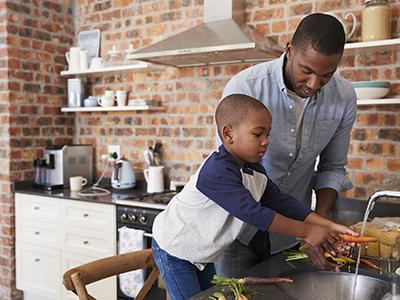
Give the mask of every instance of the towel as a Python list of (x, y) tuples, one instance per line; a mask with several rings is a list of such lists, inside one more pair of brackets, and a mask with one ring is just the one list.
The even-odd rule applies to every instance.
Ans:
[[(135, 251), (144, 249), (144, 231), (130, 228), (124, 226), (119, 229), (119, 238), (118, 253), (121, 254)], [(142, 287), (144, 283), (145, 279), (145, 269), (142, 269), (119, 274), (119, 283), (120, 289), (126, 296), (130, 297), (135, 298)]]

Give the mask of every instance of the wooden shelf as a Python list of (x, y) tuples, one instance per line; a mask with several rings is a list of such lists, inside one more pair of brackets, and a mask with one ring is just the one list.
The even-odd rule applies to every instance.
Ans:
[(360, 50), (374, 48), (384, 47), (388, 47), (392, 46), (393, 47), (400, 46), (400, 38), (396, 38), (398, 39), (394, 39), (380, 40), (376, 41), (364, 42), (346, 43), (344, 49), (346, 50)]
[(159, 106), (151, 106), (145, 105), (147, 106), (124, 106), (118, 107), (120, 106), (102, 107), (62, 107), (61, 110), (63, 112), (98, 112), (119, 111), (163, 111), (165, 107)]
[(157, 65), (145, 62), (139, 62), (134, 64), (117, 66), (110, 67), (106, 67), (99, 69), (90, 69), (82, 71), (62, 71), (60, 74), (63, 76), (98, 76), (116, 73), (136, 71), (156, 71), (163, 70), (164, 67)]
[(396, 104), (400, 104), (400, 98), (383, 98), (381, 99), (357, 99), (357, 105), (383, 105)]

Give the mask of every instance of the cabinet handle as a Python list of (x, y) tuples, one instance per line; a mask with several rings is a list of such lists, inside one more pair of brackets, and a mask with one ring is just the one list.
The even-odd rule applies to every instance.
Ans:
[(40, 206), (34, 206), (34, 210), (39, 210), (40, 208)]
[(38, 235), (40, 234), (40, 231), (34, 231), (36, 232), (33, 234)]
[(84, 241), (83, 244), (85, 245), (89, 244), (89, 241)]
[(40, 262), (40, 259), (39, 258), (35, 258), (34, 261), (36, 262)]
[(89, 214), (88, 213), (84, 213), (83, 216), (85, 218), (89, 217)]

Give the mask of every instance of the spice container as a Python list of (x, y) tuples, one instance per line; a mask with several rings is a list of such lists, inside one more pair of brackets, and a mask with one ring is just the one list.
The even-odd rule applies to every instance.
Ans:
[(391, 38), (391, 9), (388, 0), (365, 0), (366, 7), (362, 10), (362, 41), (369, 41), (389, 39)]

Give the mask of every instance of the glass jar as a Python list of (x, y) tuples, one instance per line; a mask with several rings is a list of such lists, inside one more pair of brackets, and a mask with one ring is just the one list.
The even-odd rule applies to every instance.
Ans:
[(109, 67), (111, 67), (118, 66), (123, 64), (123, 60), (121, 52), (117, 50), (115, 44), (110, 51), (108, 53), (107, 57), (107, 61), (106, 65)]
[(391, 38), (391, 8), (387, 0), (365, 0), (366, 7), (362, 10), (362, 41), (371, 41), (389, 39)]

